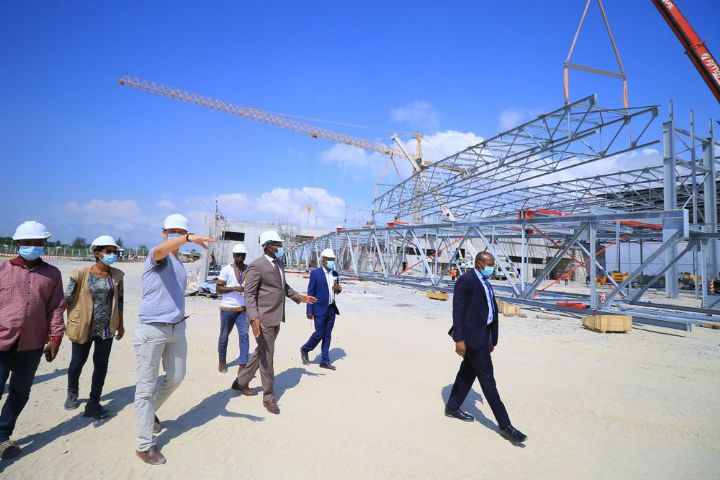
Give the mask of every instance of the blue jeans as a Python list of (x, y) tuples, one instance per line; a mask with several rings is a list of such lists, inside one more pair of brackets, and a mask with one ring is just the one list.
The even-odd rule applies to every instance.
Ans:
[(306, 343), (300, 348), (305, 352), (311, 352), (321, 341), (321, 363), (330, 363), (329, 352), (331, 340), (331, 335), (335, 320), (336, 315), (335, 308), (331, 307), (324, 316), (314, 316), (314, 322), (315, 330)]
[(0, 442), (8, 440), (13, 432), (17, 419), (28, 401), (35, 374), (42, 356), (42, 349), (34, 349), (36, 350), (18, 351), (9, 350), (0, 352), (0, 399), (5, 391), (6, 382), (10, 377), (8, 395), (0, 413)]
[(239, 360), (240, 364), (245, 365), (248, 363), (249, 349), (249, 341), (247, 315), (246, 311), (220, 311), (221, 322), (220, 329), (220, 334), (218, 342), (218, 352), (219, 362), (226, 363), (226, 355), (229, 336), (234, 326), (237, 328), (239, 336), (239, 349), (240, 353)]

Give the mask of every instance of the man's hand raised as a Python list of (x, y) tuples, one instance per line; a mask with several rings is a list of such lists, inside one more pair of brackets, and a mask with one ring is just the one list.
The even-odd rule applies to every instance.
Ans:
[(205, 249), (209, 249), (207, 244), (215, 241), (215, 239), (210, 237), (203, 236), (192, 234), (188, 234), (187, 240), (190, 242), (198, 245)]

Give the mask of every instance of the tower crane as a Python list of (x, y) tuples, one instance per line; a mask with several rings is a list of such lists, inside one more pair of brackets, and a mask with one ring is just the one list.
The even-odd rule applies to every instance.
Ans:
[[(182, 90), (137, 77), (126, 75), (119, 80), (120, 85), (153, 94), (216, 110), (274, 126), (291, 130), (309, 135), (313, 138), (321, 138), (332, 141), (387, 155), (394, 162), (394, 158), (405, 159), (411, 163), (416, 179), (416, 190), (429, 187), (422, 176), (422, 172), (429, 167), (437, 164), (426, 162), (422, 158), (421, 135), (418, 131), (416, 135), (416, 151), (413, 155), (405, 149), (396, 134), (392, 138), (398, 146), (397, 148), (315, 126), (306, 124), (284, 116), (254, 108), (235, 105), (221, 100)], [(446, 221), (457, 221), (451, 211), (437, 195), (432, 195), (440, 207)], [(436, 165), (442, 168), (464, 173), (464, 169), (452, 166)]]

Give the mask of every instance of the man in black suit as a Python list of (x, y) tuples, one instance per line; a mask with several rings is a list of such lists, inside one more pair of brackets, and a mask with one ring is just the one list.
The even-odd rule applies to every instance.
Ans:
[(491, 354), (498, 342), (498, 309), (492, 287), (488, 279), (495, 271), (495, 259), (489, 252), (481, 252), (475, 256), (475, 268), (460, 276), (455, 283), (453, 301), (453, 326), (449, 332), (455, 341), (455, 352), (463, 358), (448, 400), (445, 409), (445, 416), (470, 422), (475, 420), (472, 416), (458, 409), (466, 397), (476, 377), (497, 421), (501, 436), (513, 442), (524, 442), (528, 437), (512, 426), (505, 407), (500, 398), (494, 378)]

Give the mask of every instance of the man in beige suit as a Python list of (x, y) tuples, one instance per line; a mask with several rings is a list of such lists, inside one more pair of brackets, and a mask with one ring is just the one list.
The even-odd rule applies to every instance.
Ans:
[(281, 237), (274, 231), (266, 231), (259, 238), (265, 254), (250, 264), (246, 270), (244, 292), (248, 319), (257, 342), (257, 346), (245, 367), (240, 372), (230, 388), (249, 396), (256, 394), (249, 387), (249, 383), (259, 368), (263, 392), (263, 404), (270, 413), (279, 414), (280, 410), (274, 397), (274, 374), (273, 361), (275, 341), (279, 332), (281, 322), (285, 322), (285, 296), (298, 303), (316, 303), (314, 297), (297, 293), (286, 283), (283, 263), (280, 259), (284, 254)]

